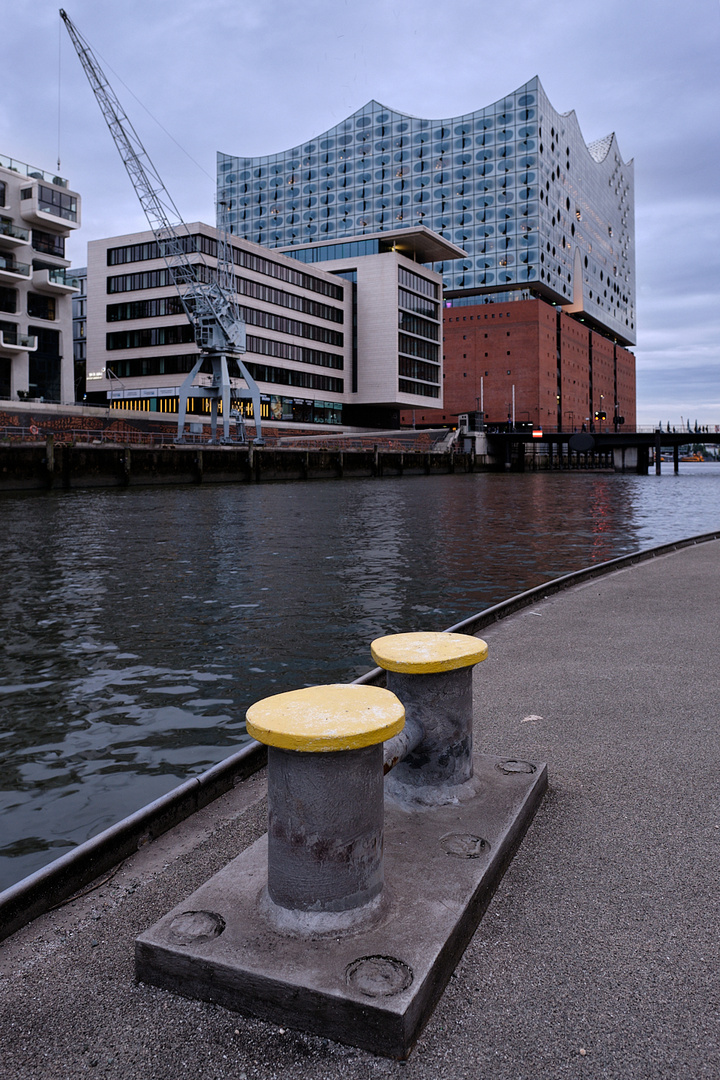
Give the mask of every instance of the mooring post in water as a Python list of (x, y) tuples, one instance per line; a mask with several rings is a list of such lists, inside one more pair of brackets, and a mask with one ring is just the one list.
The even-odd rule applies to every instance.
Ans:
[(380, 895), (383, 885), (383, 832), (384, 826), (383, 741), (396, 735), (404, 726), (404, 709), (395, 695), (388, 690), (373, 686), (339, 684), (305, 688), (264, 699), (251, 706), (247, 713), (248, 733), (268, 746), (268, 897), (272, 904), (293, 913), (345, 913), (363, 907)]
[[(406, 715), (406, 731), (386, 746), (386, 771), (393, 767), (393, 786), (412, 790), (412, 794), (421, 798), (426, 795), (431, 801), (442, 800), (443, 790), (470, 780), (473, 774), (473, 725), (472, 668), (487, 657), (488, 647), (484, 641), (469, 635), (436, 632), (388, 635), (372, 642), (371, 653), (376, 663), (387, 671), (387, 686), (402, 702)], [(407, 745), (399, 745), (404, 738)]]

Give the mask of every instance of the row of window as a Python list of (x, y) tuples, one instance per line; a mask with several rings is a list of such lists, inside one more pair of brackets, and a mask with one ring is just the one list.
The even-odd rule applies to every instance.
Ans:
[(408, 357), (400, 356), (398, 366), (399, 375), (433, 384), (439, 384), (439, 367), (417, 360)]
[(291, 319), (271, 313), (243, 307), (241, 311), (246, 324), (300, 337), (339, 347), (343, 347), (344, 337), (343, 333), (323, 326), (318, 326)]
[(439, 397), (439, 387), (430, 385), (423, 383), (410, 381), (401, 377), (398, 381), (398, 387), (401, 392), (435, 398)]
[(342, 324), (344, 320), (344, 314), (343, 309), (334, 307), (312, 299), (246, 279), (236, 277), (236, 288), (240, 295), (250, 296), (256, 299), (295, 310), (315, 317)]
[(190, 343), (195, 340), (194, 328), (189, 322), (175, 326), (144, 328), (132, 330), (110, 332), (106, 334), (106, 348), (108, 352), (120, 349), (145, 348)]
[(398, 339), (398, 344), (399, 352), (402, 353), (439, 363), (439, 346), (430, 342), (407, 336), (408, 335), (399, 332)]
[[(232, 252), (234, 264), (337, 300), (343, 300), (343, 291), (342, 287), (263, 257), (251, 253), (233, 246)], [(162, 254), (156, 240), (143, 243), (108, 249), (107, 254), (107, 263), (111, 266), (160, 258)], [(186, 254), (198, 252), (217, 258), (217, 241), (202, 234), (178, 237), (180, 249)], [(120, 278), (108, 278), (108, 292), (131, 291), (131, 288), (110, 288), (110, 282), (118, 282)], [(121, 277), (135, 277), (139, 275), (124, 275)], [(139, 288), (155, 286), (140, 285)], [(207, 280), (201, 275), (199, 280)]]
[[(261, 415), (264, 420), (282, 420), (306, 423), (342, 424), (342, 405), (338, 403), (294, 398), (275, 395), (262, 395), (261, 400)], [(178, 397), (153, 397), (148, 398), (116, 398), (110, 402), (110, 408), (147, 412), (178, 413)], [(190, 398), (187, 403), (187, 415), (197, 416), (210, 413), (211, 401), (207, 398)], [(231, 408), (247, 419), (255, 417), (252, 400), (231, 398)], [(0, 359), (0, 397), (4, 396), (2, 386), (7, 385), (7, 392), (5, 396), (9, 396), (9, 366), (4, 385), (2, 361)], [(218, 413), (222, 414), (222, 402), (218, 402)]]
[[(149, 376), (186, 374), (191, 371), (198, 358), (198, 353), (189, 353), (172, 356), (164, 356), (121, 358), (114, 358), (106, 364), (107, 378), (114, 376), (119, 379)], [(207, 374), (212, 374), (210, 360), (204, 362), (201, 371)]]
[(247, 335), (247, 348), (248, 352), (309, 364), (342, 370), (344, 366), (344, 361), (341, 355), (326, 352), (259, 337), (252, 335)]
[(398, 313), (398, 327), (407, 333), (415, 334), (421, 337), (434, 341), (439, 341), (439, 325), (428, 321), (417, 316), (401, 310)]
[[(194, 328), (188, 322), (180, 325), (108, 332), (106, 336), (106, 351), (114, 351), (123, 349), (148, 348), (192, 343), (194, 339)], [(248, 335), (247, 346), (249, 351), (310, 364), (341, 369), (345, 366), (341, 355)], [(266, 313), (248, 310), (244, 313), (249, 324), (272, 329), (283, 329), (271, 324), (289, 322)], [(342, 335), (321, 327), (307, 326), (307, 330), (321, 334), (334, 334), (342, 340)], [(304, 336), (317, 339), (312, 332)]]
[[(343, 347), (343, 334), (333, 330), (245, 308), (243, 312), (246, 322), (251, 325), (259, 326)], [(182, 314), (184, 310), (179, 295), (107, 305), (106, 320), (112, 322), (177, 315)], [(337, 311), (324, 305), (315, 305), (313, 301), (306, 301), (309, 305), (324, 307), (329, 311)], [(267, 293), (280, 291), (258, 286), (260, 290)], [(115, 348), (136, 346), (115, 345)], [(251, 282), (241, 282), (250, 285), (256, 284)], [(292, 294), (282, 293), (288, 298)], [(299, 297), (291, 297), (300, 300), (306, 299)]]
[[(106, 290), (108, 294), (139, 291), (155, 288), (167, 287), (174, 284), (167, 268), (156, 270), (109, 276), (106, 282)], [(212, 276), (208, 267), (203, 264), (197, 264), (195, 268), (197, 280), (204, 283), (210, 283)]]
[(235, 264), (241, 266), (246, 269), (270, 276), (310, 291), (316, 292), (336, 300), (342, 300), (344, 295), (342, 286), (320, 279), (296, 269), (250, 253), (242, 249), (233, 248), (233, 257)]
[(399, 307), (404, 308), (429, 318), (435, 319), (439, 319), (439, 305), (435, 302), (421, 297), (402, 288), (398, 289), (398, 301)]
[(344, 389), (344, 383), (343, 379), (307, 372), (273, 367), (246, 361), (246, 365), (253, 378), (260, 382), (313, 389), (328, 392), (342, 393)]
[[(163, 258), (158, 242), (156, 240), (107, 249), (107, 265), (112, 266)], [(217, 258), (217, 241), (200, 233), (177, 237), (177, 245), (183, 253), (187, 254), (199, 252)]]
[(398, 269), (398, 279), (401, 286), (434, 298), (438, 298), (438, 284), (409, 270), (401, 266)]
[[(187, 353), (174, 356), (135, 357), (119, 359), (115, 358), (106, 365), (107, 378), (115, 377), (119, 379), (171, 375), (184, 375), (191, 371), (198, 358), (198, 353)], [(284, 369), (245, 360), (245, 364), (252, 375), (259, 381), (342, 393), (345, 380), (313, 373)], [(203, 374), (211, 374), (210, 360), (205, 360), (200, 370)], [(262, 352), (261, 348), (253, 351)]]
[(179, 296), (174, 296), (112, 304), (106, 306), (106, 322), (126, 321), (137, 319), (152, 318), (182, 314), (184, 310)]

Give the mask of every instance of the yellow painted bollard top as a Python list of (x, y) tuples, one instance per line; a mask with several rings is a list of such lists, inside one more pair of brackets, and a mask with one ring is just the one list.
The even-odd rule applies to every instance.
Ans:
[(417, 632), (385, 636), (374, 640), (371, 645), (371, 654), (376, 663), (385, 670), (401, 673), (416, 674), (441, 673), (475, 665), (487, 657), (488, 647), (484, 640), (468, 635), (440, 632)]
[(381, 687), (349, 684), (330, 684), (291, 691), (260, 700), (249, 708), (246, 715), (248, 733), (260, 742), (271, 746), (303, 752), (325, 752), (357, 749), (383, 742), (401, 731), (405, 722), (405, 709), (395, 694)]

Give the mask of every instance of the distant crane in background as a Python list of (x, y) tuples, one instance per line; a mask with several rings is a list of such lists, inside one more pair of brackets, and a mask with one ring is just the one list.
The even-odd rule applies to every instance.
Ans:
[[(222, 402), (223, 442), (229, 442), (231, 396), (252, 399), (257, 443), (262, 443), (260, 394), (258, 386), (241, 358), (247, 349), (245, 323), (235, 296), (234, 266), (225, 205), (218, 206), (217, 271), (208, 267), (201, 252), (195, 250), (188, 229), (93, 52), (64, 10), (59, 10), (135, 190), (187, 316), (192, 325), (200, 355), (179, 390), (178, 413), (178, 442), (183, 440), (188, 398), (209, 398), (211, 403), (211, 440), (216, 442), (218, 402)], [(193, 386), (194, 381), (206, 357), (212, 364), (212, 382), (210, 386)], [(231, 387), (227, 359), (234, 360), (248, 389)]]

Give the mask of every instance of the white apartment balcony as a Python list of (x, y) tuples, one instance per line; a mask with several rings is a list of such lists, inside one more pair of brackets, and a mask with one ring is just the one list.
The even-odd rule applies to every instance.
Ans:
[(0, 252), (0, 283), (12, 283), (25, 280), (29, 278), (31, 273), (31, 267), (27, 264), (16, 262), (13, 257), (9, 255), (5, 255)]
[(33, 352), (37, 350), (38, 340), (36, 336), (32, 336), (15, 331), (0, 330), (0, 354), (11, 355)]
[(27, 187), (21, 189), (20, 213), (22, 218), (32, 224), (47, 228), (51, 231), (66, 233), (80, 227), (80, 198), (76, 193), (34, 181)]
[(0, 217), (0, 249), (10, 250), (21, 247), (30, 247), (30, 235), (29, 230), (16, 226), (11, 222)]
[(80, 283), (78, 278), (69, 273), (65, 269), (60, 268), (51, 270), (47, 269), (33, 270), (32, 277), (32, 284), (34, 289), (41, 293), (53, 295), (72, 294), (80, 292)]

